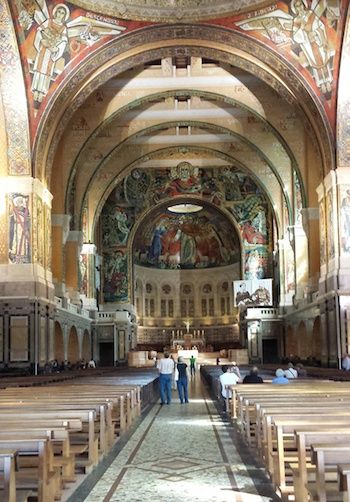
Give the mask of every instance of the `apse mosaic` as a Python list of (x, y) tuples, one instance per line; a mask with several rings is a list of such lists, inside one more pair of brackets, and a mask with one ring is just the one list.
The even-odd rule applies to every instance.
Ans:
[[(130, 252), (130, 237), (136, 224), (145, 213), (159, 203), (169, 201), (176, 204), (176, 199), (183, 202), (184, 197), (193, 202), (203, 202), (203, 210), (194, 214), (172, 214), (163, 207), (160, 214), (152, 212), (152, 218), (142, 222), (142, 231), (135, 236), (133, 247), (133, 262), (143, 266), (167, 269), (195, 269), (215, 267), (241, 262), (245, 279), (262, 279), (271, 277), (272, 269), (272, 216), (270, 206), (261, 189), (250, 176), (236, 168), (231, 167), (217, 168), (198, 168), (187, 162), (182, 162), (169, 169), (134, 169), (111, 193), (101, 213), (101, 225), (104, 261), (103, 268), (105, 301), (117, 301), (117, 298), (127, 298), (128, 284), (127, 256)], [(229, 212), (236, 222), (236, 229), (216, 210), (214, 206)], [(239, 233), (243, 246), (241, 251), (238, 235)]]
[(187, 269), (217, 267), (232, 264), (240, 261), (240, 245), (233, 228), (222, 215), (211, 209), (206, 208), (195, 214), (173, 214), (169, 211), (163, 212), (155, 219), (153, 214), (149, 223), (142, 227), (142, 231), (138, 233), (134, 245), (134, 262), (140, 265), (171, 269)]

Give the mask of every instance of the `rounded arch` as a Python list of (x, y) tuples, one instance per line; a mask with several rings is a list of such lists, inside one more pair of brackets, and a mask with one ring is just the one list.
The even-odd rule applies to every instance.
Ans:
[(312, 353), (307, 355), (310, 355), (320, 361), (322, 360), (322, 349), (323, 345), (322, 334), (322, 330), (321, 317), (317, 316), (314, 321), (313, 325), (312, 334), (312, 348), (311, 346)]
[[(155, 158), (158, 154), (171, 153), (178, 150), (181, 146), (178, 147), (169, 147), (158, 149), (154, 152), (145, 154), (136, 160), (127, 165), (108, 185), (104, 191), (96, 207), (92, 224), (91, 235), (94, 235), (95, 229), (104, 204), (112, 191), (125, 177), (128, 174), (142, 162), (147, 159), (148, 160)], [(248, 174), (261, 189), (269, 203), (276, 222), (278, 234), (280, 234), (282, 230), (281, 225), (282, 224), (281, 219), (275, 210), (274, 205), (269, 190), (266, 190), (258, 176), (244, 165), (237, 159), (231, 155), (212, 148), (198, 146), (194, 147), (186, 145), (183, 151), (190, 152), (212, 152), (214, 156), (224, 160), (241, 169)], [(284, 190), (283, 192), (283, 196), (287, 206), (289, 215), (289, 221), (292, 222), (292, 210), (290, 201)], [(87, 192), (85, 192), (80, 213), (80, 226), (83, 216), (83, 209), (87, 202)], [(166, 202), (169, 203), (170, 199)]]
[[(192, 56), (200, 56), (204, 54), (208, 57), (246, 70), (267, 83), (289, 102), (294, 103), (301, 109), (305, 119), (310, 125), (316, 136), (322, 157), (324, 171), (334, 167), (333, 139), (331, 129), (323, 107), (311, 88), (302, 80), (295, 68), (268, 48), (242, 34), (215, 26), (197, 25), (171, 25), (144, 28), (120, 37), (89, 57), (71, 72), (66, 85), (62, 86), (51, 98), (40, 122), (34, 146), (34, 153), (36, 176), (50, 183), (52, 164), (57, 145), (71, 116), (94, 90), (112, 77), (148, 61), (178, 54)], [(154, 43), (161, 47), (154, 50)], [(259, 60), (255, 57), (255, 53), (259, 53)], [(144, 43), (145, 35), (149, 43)]]
[[(128, 243), (129, 269), (131, 272), (131, 283), (134, 283), (134, 271), (132, 265), (135, 243), (138, 233), (144, 229), (145, 223), (148, 220), (152, 219), (152, 216), (166, 210), (170, 202), (173, 204), (176, 199), (176, 204), (191, 203), (200, 203), (200, 205), (204, 207), (206, 206), (210, 208), (215, 212), (219, 213), (233, 228), (239, 244), (240, 250), (240, 264), (241, 274), (243, 274), (244, 252), (244, 247), (239, 226), (232, 214), (228, 212), (227, 208), (222, 208), (209, 201), (204, 201), (197, 197), (186, 196), (186, 197), (171, 198), (164, 200), (148, 209), (143, 213), (135, 224), (130, 233)], [(131, 298), (134, 299), (134, 292), (133, 290)], [(144, 295), (147, 295), (147, 291), (145, 291)], [(156, 291), (159, 295), (159, 290)]]
[[(242, 102), (229, 96), (199, 89), (185, 89), (177, 90), (173, 89), (167, 91), (150, 94), (137, 99), (123, 106), (114, 112), (95, 128), (88, 138), (86, 139), (76, 157), (70, 173), (66, 198), (65, 207), (68, 208), (68, 199), (79, 163), (84, 161), (83, 155), (90, 143), (110, 125), (121, 118), (125, 113), (143, 106), (147, 103), (151, 103), (156, 99), (164, 99), (170, 97), (176, 98), (186, 96), (204, 98), (211, 101), (214, 100), (221, 104), (229, 104), (234, 107), (245, 111), (256, 118), (275, 137), (285, 150), (285, 154), (289, 157), (291, 164), (291, 169), (295, 169), (300, 180), (303, 179), (299, 170), (297, 162), (293, 153), (287, 142), (276, 128), (264, 117), (254, 109)], [(307, 205), (305, 191), (302, 183), (302, 199)]]
[(55, 359), (60, 362), (64, 361), (64, 340), (62, 328), (59, 322), (55, 320), (54, 327), (54, 359)]
[(69, 360), (71, 364), (78, 362), (80, 358), (79, 355), (79, 346), (77, 330), (75, 326), (72, 326), (69, 332), (68, 339), (67, 348), (67, 352), (68, 362)]
[(293, 325), (288, 325), (286, 330), (285, 347), (285, 353), (286, 357), (291, 358), (293, 358), (298, 352), (298, 345), (297, 334), (295, 333), (295, 329)]
[(91, 358), (91, 336), (88, 330), (84, 330), (82, 344), (82, 357), (87, 363)]
[(300, 322), (297, 329), (297, 351), (294, 353), (303, 359), (306, 359), (310, 351), (310, 340), (308, 336), (307, 327), (304, 321), (300, 321)]

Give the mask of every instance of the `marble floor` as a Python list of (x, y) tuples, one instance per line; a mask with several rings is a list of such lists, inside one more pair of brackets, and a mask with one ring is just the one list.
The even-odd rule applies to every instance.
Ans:
[(100, 466), (98, 475), (93, 482), (88, 483), (70, 497), (69, 502), (179, 502), (185, 500), (191, 502), (263, 502), (280, 500), (274, 493), (262, 467), (257, 464), (245, 446), (235, 428), (217, 409), (197, 374), (191, 381), (189, 387), (190, 404), (179, 404), (177, 391), (173, 391), (173, 400), (171, 404), (162, 406), (155, 404), (132, 431), (128, 440), (122, 442), (104, 467)]

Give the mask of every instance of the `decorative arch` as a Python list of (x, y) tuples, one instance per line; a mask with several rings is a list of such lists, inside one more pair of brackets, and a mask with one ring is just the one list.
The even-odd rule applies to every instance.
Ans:
[(314, 321), (313, 325), (312, 336), (312, 353), (308, 354), (314, 357), (321, 362), (322, 358), (322, 348), (323, 344), (322, 335), (322, 330), (321, 317), (317, 316)]
[(306, 325), (304, 321), (301, 321), (298, 326), (297, 331), (297, 350), (295, 354), (302, 358), (306, 358), (311, 349), (309, 345), (310, 343), (310, 339), (309, 339)]
[(91, 341), (90, 332), (89, 334), (88, 330), (85, 330), (83, 334), (82, 347), (82, 357), (87, 363), (91, 358), (91, 344), (90, 339)]
[(54, 358), (58, 360), (57, 361), (61, 362), (64, 361), (64, 340), (62, 328), (59, 322), (55, 320), (54, 327)]
[[(4, 120), (2, 123), (6, 131), (7, 153), (7, 161), (3, 164), (8, 166), (7, 175), (32, 175), (31, 160), (31, 151), (29, 135), (29, 125), (27, 104), (23, 73), (16, 35), (13, 24), (8, 2), (5, 0), (0, 0), (0, 27), (1, 31), (0, 44), (0, 53), (7, 56), (0, 59), (0, 90), (3, 107)], [(15, 94), (16, 98), (12, 98)]]
[[(300, 180), (303, 180), (295, 157), (287, 142), (276, 128), (271, 123), (255, 110), (234, 98), (216, 93), (197, 89), (182, 89), (180, 90), (171, 90), (148, 95), (138, 99), (122, 107), (113, 113), (101, 123), (94, 130), (84, 143), (81, 148), (73, 164), (69, 177), (65, 206), (68, 207), (68, 199), (76, 173), (78, 166), (84, 159), (82, 158), (85, 150), (88, 148), (90, 142), (94, 141), (97, 136), (107, 127), (121, 117), (127, 112), (131, 110), (135, 110), (143, 105), (156, 99), (164, 99), (168, 97), (178, 97), (187, 96), (204, 98), (216, 101), (231, 105), (245, 111), (253, 116), (268, 128), (281, 144), (290, 160), (292, 169), (296, 171)], [(306, 201), (305, 191), (302, 185), (302, 200)]]
[[(52, 97), (39, 125), (34, 147), (34, 154), (36, 174), (39, 178), (46, 179), (49, 183), (53, 160), (57, 145), (70, 118), (78, 108), (95, 89), (111, 78), (131, 68), (153, 60), (178, 54), (198, 56), (203, 55), (242, 68), (258, 77), (269, 84), (287, 101), (301, 107), (305, 119), (315, 133), (322, 156), (324, 172), (334, 167), (334, 156), (332, 132), (323, 107), (310, 87), (303, 81), (294, 67), (283, 60), (266, 47), (239, 33), (218, 27), (199, 25), (174, 25), (150, 27), (122, 36), (100, 51), (88, 58), (84, 62), (71, 72), (68, 83)], [(151, 47), (155, 42), (162, 48), (156, 50)], [(144, 38), (147, 33), (148, 44), (144, 44)], [(258, 54), (259, 59), (254, 54)]]
[(78, 362), (80, 358), (79, 355), (79, 346), (77, 330), (75, 326), (72, 326), (69, 333), (68, 337), (67, 352), (68, 361), (73, 364), (74, 363)]

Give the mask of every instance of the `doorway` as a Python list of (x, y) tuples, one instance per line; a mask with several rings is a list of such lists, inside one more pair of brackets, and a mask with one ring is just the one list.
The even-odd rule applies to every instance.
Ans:
[(100, 358), (99, 365), (103, 367), (107, 367), (114, 366), (114, 346), (113, 342), (109, 342), (107, 343), (100, 343), (99, 346), (99, 352)]
[(273, 363), (277, 363), (279, 361), (278, 352), (278, 343), (277, 339), (273, 338), (269, 339), (264, 339), (262, 340), (263, 362), (265, 364)]

